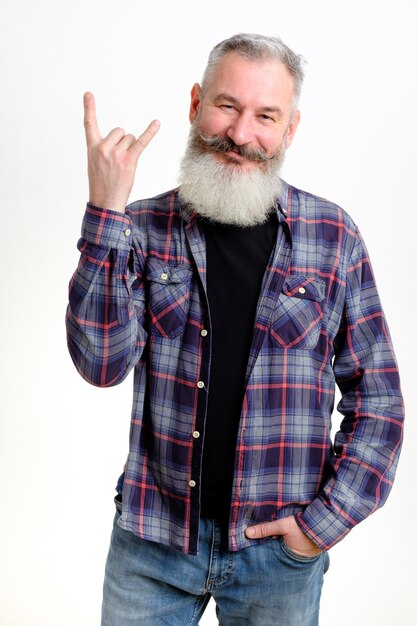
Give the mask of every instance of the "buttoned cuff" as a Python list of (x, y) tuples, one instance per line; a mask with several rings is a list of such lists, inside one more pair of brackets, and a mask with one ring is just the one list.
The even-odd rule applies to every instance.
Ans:
[(126, 214), (111, 210), (106, 209), (102, 209), (87, 202), (86, 211), (83, 219), (81, 237), (89, 243), (101, 247), (129, 251), (131, 244), (132, 230), (130, 217)]

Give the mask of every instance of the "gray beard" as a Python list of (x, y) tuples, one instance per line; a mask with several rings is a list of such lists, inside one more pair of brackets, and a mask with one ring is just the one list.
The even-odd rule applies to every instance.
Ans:
[(285, 150), (282, 144), (278, 154), (271, 159), (259, 164), (251, 171), (247, 171), (236, 165), (230, 166), (215, 159), (215, 150), (201, 146), (200, 132), (195, 122), (191, 127), (186, 151), (181, 161), (179, 180), (179, 196), (182, 202), (204, 217), (217, 222), (245, 227), (263, 223), (268, 219), (280, 190), (280, 171), (284, 160)]

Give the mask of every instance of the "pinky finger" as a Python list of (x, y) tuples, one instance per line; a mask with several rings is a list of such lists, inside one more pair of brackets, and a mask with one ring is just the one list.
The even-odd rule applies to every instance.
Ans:
[(139, 157), (140, 155), (150, 142), (156, 134), (160, 128), (160, 124), (159, 120), (153, 120), (146, 129), (131, 146), (130, 149), (133, 152)]

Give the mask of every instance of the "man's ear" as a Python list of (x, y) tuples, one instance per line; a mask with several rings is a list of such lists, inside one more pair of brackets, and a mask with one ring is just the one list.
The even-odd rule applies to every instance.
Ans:
[(290, 146), (292, 142), (299, 123), (300, 121), (300, 111), (296, 110), (292, 115), (291, 121), (287, 131), (286, 146), (287, 149)]
[(191, 99), (189, 113), (189, 119), (192, 124), (197, 116), (199, 107), (201, 102), (201, 97), (202, 91), (201, 86), (197, 83), (195, 83), (191, 91)]

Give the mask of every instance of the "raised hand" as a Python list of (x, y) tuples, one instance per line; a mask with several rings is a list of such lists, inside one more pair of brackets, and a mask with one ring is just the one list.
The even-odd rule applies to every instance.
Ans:
[(159, 129), (159, 121), (155, 120), (151, 122), (143, 134), (136, 139), (134, 135), (126, 134), (122, 128), (114, 128), (105, 138), (101, 137), (97, 122), (94, 95), (88, 91), (84, 96), (84, 123), (86, 136), (88, 159), (89, 199), (91, 203), (101, 208), (124, 212), (134, 180), (137, 164), (139, 157)]

